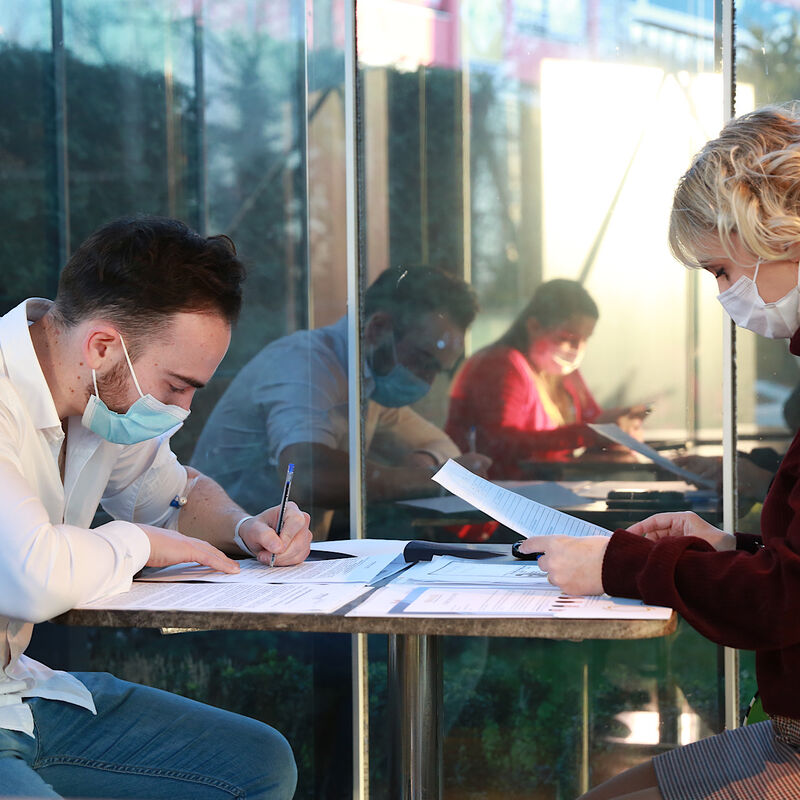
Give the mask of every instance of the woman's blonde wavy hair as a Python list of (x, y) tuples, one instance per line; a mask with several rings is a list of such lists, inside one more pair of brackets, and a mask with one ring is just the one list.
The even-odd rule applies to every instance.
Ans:
[(790, 249), (797, 253), (800, 245), (800, 114), (796, 105), (762, 108), (730, 121), (716, 139), (709, 141), (695, 157), (690, 168), (680, 180), (674, 196), (669, 229), (669, 246), (674, 256), (686, 266), (700, 267), (699, 257), (710, 234), (716, 234), (729, 257), (732, 247), (731, 235), (736, 233), (748, 250), (765, 261), (786, 259)]

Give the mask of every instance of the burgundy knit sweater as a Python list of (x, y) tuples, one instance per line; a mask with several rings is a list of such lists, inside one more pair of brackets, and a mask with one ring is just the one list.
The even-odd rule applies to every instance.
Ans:
[[(717, 644), (756, 651), (757, 680), (765, 712), (800, 719), (800, 436), (798, 432), (786, 454), (772, 484), (761, 514), (761, 537), (737, 534), (737, 551), (718, 552), (697, 537), (675, 537), (654, 542), (622, 530), (613, 533), (602, 566), (603, 589), (611, 595), (638, 598), (648, 603), (673, 607), (699, 632)], [(800, 331), (791, 339), (790, 352), (800, 356)]]

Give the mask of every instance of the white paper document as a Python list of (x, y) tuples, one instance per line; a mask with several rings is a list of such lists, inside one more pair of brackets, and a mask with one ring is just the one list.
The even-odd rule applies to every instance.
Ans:
[[(552, 508), (577, 508), (599, 501), (606, 501), (609, 491), (672, 491), (684, 493), (690, 498), (706, 492), (683, 480), (667, 481), (645, 480), (583, 481), (550, 482), (538, 481), (496, 481), (496, 485)], [(436, 513), (450, 515), (467, 513), (475, 507), (460, 497), (453, 495), (431, 497), (397, 501), (399, 504), (432, 511)]]
[(430, 616), (459, 615), (482, 617), (501, 617), (516, 616), (536, 618), (629, 619), (669, 619), (672, 613), (671, 609), (657, 606), (647, 606), (637, 600), (599, 596), (575, 597), (564, 595), (554, 586), (527, 589), (507, 588), (436, 586), (414, 586), (394, 582), (373, 592), (346, 615), (358, 617)]
[[(197, 581), (219, 583), (264, 584), (341, 583), (369, 584), (395, 560), (396, 556), (391, 551), (372, 555), (317, 561), (311, 561), (287, 567), (270, 567), (252, 558), (239, 560), (240, 572), (236, 574), (228, 574), (194, 563), (183, 563), (157, 569), (146, 568), (136, 580), (141, 581)], [(397, 570), (402, 569), (406, 564), (399, 564)]]
[(433, 480), (502, 524), (524, 536), (559, 534), (572, 536), (611, 535), (610, 531), (521, 496), (476, 475), (452, 460), (448, 460), (442, 468), (433, 476)]
[(541, 570), (535, 562), (517, 560), (513, 563), (495, 563), (485, 560), (471, 560), (448, 556), (439, 556), (428, 562), (419, 562), (395, 579), (394, 583), (411, 583), (433, 585), (481, 586), (531, 588), (536, 587), (552, 588), (547, 579), (547, 574)]
[(364, 538), (362, 539), (352, 539), (321, 541), (314, 541), (311, 545), (312, 550), (336, 551), (358, 556), (391, 554), (395, 556), (401, 555), (407, 542), (401, 540)]
[(701, 485), (711, 489), (716, 488), (715, 483), (675, 464), (654, 449), (626, 433), (615, 423), (600, 424), (594, 423), (587, 423), (591, 429), (610, 440), (627, 447), (666, 470), (685, 479), (691, 483)]
[(672, 609), (654, 606), (646, 606), (639, 601), (605, 596), (566, 596), (557, 591), (544, 591), (540, 589), (474, 588), (459, 589), (454, 587), (420, 588), (408, 595), (398, 609), (399, 613), (415, 615), (500, 615), (504, 616), (515, 615), (539, 617), (623, 619), (670, 619)]
[(296, 585), (276, 584), (228, 584), (218, 585), (183, 583), (134, 583), (130, 591), (83, 605), (78, 608), (95, 608), (119, 610), (144, 610), (277, 612), (288, 613), (332, 613), (369, 591), (371, 587), (349, 584), (300, 584)]
[[(530, 481), (499, 481), (495, 484), (522, 496), (552, 508), (574, 507), (591, 504), (597, 499), (606, 499), (604, 494), (602, 498), (593, 496), (588, 481), (560, 482)], [(432, 497), (398, 501), (399, 504), (426, 509), (444, 514), (453, 514), (462, 513), (469, 509), (469, 504), (458, 496)]]

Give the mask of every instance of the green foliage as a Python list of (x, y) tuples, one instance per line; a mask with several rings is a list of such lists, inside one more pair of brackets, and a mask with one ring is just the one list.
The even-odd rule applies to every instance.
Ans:
[(749, 15), (745, 9), (738, 22), (744, 30), (738, 35), (737, 52), (737, 81), (754, 85), (756, 106), (792, 101), (800, 98), (800, 21), (795, 12), (785, 7), (770, 3), (758, 3)]

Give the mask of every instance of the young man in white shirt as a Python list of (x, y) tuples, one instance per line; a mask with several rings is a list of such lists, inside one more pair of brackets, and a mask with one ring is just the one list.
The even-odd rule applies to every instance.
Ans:
[[(45, 797), (80, 796), (170, 798), (290, 798), (295, 790), (296, 769), (290, 747), (278, 732), (261, 723), (153, 689), (120, 681), (106, 674), (72, 674), (54, 671), (24, 656), (34, 624), (98, 597), (128, 590), (134, 574), (143, 567), (195, 561), (229, 572), (239, 571), (231, 555), (253, 554), (262, 561), (290, 564), (304, 560), (310, 547), (309, 517), (290, 502), (280, 536), (276, 535), (277, 508), (250, 517), (207, 477), (178, 463), (168, 442), (187, 414), (195, 391), (209, 381), (230, 344), (231, 326), (239, 313), (244, 270), (228, 237), (201, 237), (176, 220), (144, 217), (118, 220), (99, 229), (80, 246), (62, 272), (56, 301), (28, 299), (0, 319), (0, 705), (0, 792), (5, 795)], [(114, 521), (89, 529), (99, 503)]]

